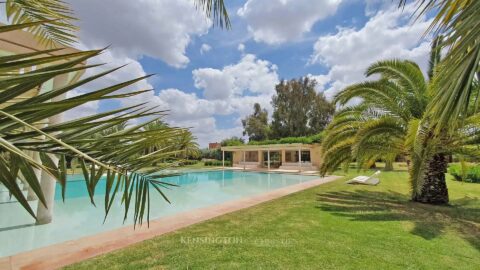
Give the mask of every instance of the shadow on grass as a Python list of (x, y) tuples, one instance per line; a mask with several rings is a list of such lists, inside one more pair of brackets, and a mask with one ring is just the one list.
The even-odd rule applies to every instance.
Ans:
[(476, 249), (480, 251), (480, 205), (478, 205), (478, 198), (471, 198), (467, 197), (452, 201), (450, 206), (438, 206), (422, 204), (409, 201), (410, 198), (404, 194), (391, 191), (383, 192), (360, 190), (356, 191), (349, 191), (329, 192), (318, 194), (319, 205), (317, 207), (338, 216), (346, 217), (353, 221), (409, 221), (414, 223), (414, 227), (411, 231), (412, 234), (416, 235), (428, 240), (432, 239), (442, 234), (448, 229), (452, 229), (456, 231)]

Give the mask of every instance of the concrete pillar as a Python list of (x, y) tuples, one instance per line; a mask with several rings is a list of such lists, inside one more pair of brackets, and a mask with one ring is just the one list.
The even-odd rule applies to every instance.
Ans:
[(246, 163), (245, 165), (246, 159), (246, 154), (244, 150), (243, 153), (243, 168), (245, 171), (246, 167)]
[(283, 165), (286, 161), (286, 151), (287, 150), (283, 149), (281, 151), (281, 161)]
[(225, 151), (222, 151), (222, 168), (226, 167), (225, 166)]
[[(29, 201), (33, 201), (38, 199), (36, 195), (30, 186), (28, 187), (27, 200)], [(38, 152), (34, 152), (32, 151), (31, 153), (32, 159), (39, 163), (41, 163), (40, 157)], [(41, 170), (34, 167), (33, 168), (34, 172), (36, 177), (38, 181), (41, 181), (41, 175), (42, 171)]]
[(257, 153), (257, 166), (260, 167), (261, 167), (262, 163), (262, 154), (260, 150), (258, 150)]
[(268, 171), (270, 171), (270, 150), (267, 150), (267, 159)]
[[(46, 203), (46, 208), (42, 203), (38, 203), (37, 210), (37, 224), (47, 224), (52, 222), (53, 216), (53, 212), (55, 195), (56, 179), (44, 171), (42, 171), (40, 185), (45, 197)], [(68, 74), (64, 74), (54, 78), (53, 83), (53, 89), (58, 89), (64, 86), (68, 83)], [(63, 114), (58, 114), (53, 116), (48, 119), (48, 123), (52, 125), (60, 123), (63, 121)], [(54, 98), (52, 101), (59, 101), (65, 99), (65, 94)], [(56, 155), (50, 155), (51, 160), (57, 164), (59, 160)]]
[(301, 147), (299, 150), (299, 169), (301, 173), (302, 169), (301, 167), (302, 167), (301, 152)]

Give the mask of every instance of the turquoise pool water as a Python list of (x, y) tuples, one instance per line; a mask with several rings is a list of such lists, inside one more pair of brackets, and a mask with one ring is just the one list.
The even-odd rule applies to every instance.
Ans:
[[(54, 209), (54, 221), (48, 225), (34, 226), (34, 221), (16, 202), (0, 203), (0, 238), (3, 242), (0, 246), (0, 257), (7, 256), (45, 246), (98, 233), (131, 224), (131, 217), (123, 225), (123, 208), (119, 199), (114, 204), (105, 224), (103, 224), (104, 210), (103, 202), (105, 191), (105, 179), (101, 180), (98, 185), (94, 197), (97, 207), (90, 204), (82, 175), (69, 176), (68, 180), (65, 204), (61, 199), (60, 189), (57, 185)], [(178, 213), (267, 192), (275, 189), (308, 181), (318, 178), (318, 176), (310, 176), (286, 174), (233, 171), (209, 171), (185, 173), (179, 176), (169, 177), (164, 180), (180, 186), (164, 191), (173, 204), (168, 204), (157, 193), (152, 190), (151, 209), (151, 219), (172, 215)]]

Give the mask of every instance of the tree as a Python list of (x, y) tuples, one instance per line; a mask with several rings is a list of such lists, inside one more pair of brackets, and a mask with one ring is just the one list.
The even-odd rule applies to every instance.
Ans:
[(245, 144), (245, 143), (244, 139), (234, 136), (233, 137), (225, 139), (221, 141), (221, 146), (237, 146)]
[(335, 106), (331, 102), (327, 101), (323, 93), (317, 93), (313, 101), (312, 110), (309, 111), (309, 118), (308, 125), (310, 128), (310, 134), (317, 134), (324, 130), (325, 128), (330, 122), (335, 111)]
[(243, 135), (249, 135), (249, 140), (256, 141), (260, 141), (268, 139), (269, 130), (268, 119), (268, 113), (264, 108), (262, 111), (260, 104), (256, 103), (254, 105), (254, 113), (242, 120), (242, 124), (244, 129)]
[[(408, 156), (412, 163), (409, 169), (412, 186), (412, 200), (427, 203), (448, 203), (448, 191), (446, 186), (445, 177), (447, 162), (445, 158), (446, 153), (458, 152), (470, 155), (478, 155), (477, 147), (471, 147), (476, 144), (475, 139), (478, 135), (478, 115), (469, 115), (466, 122), (457, 124), (454, 136), (434, 136), (432, 123), (430, 117), (426, 112), (438, 90), (434, 83), (426, 81), (418, 65), (410, 61), (391, 60), (377, 62), (368, 68), (366, 74), (370, 76), (376, 74), (381, 76), (379, 80), (360, 83), (347, 87), (336, 95), (334, 100), (341, 105), (345, 105), (351, 100), (357, 98), (362, 100), (359, 104), (345, 108), (338, 112), (327, 129), (327, 135), (323, 143), (325, 160), (321, 168), (322, 174), (333, 170), (343, 163), (347, 163), (356, 160), (361, 167), (379, 158), (392, 160), (397, 154), (403, 154)], [(432, 49), (432, 53), (438, 53), (438, 50)]]
[(297, 80), (281, 81), (276, 87), (276, 93), (272, 99), (273, 112), (271, 128), (272, 137), (274, 138), (307, 136), (321, 132), (325, 127), (334, 112), (334, 106), (326, 100), (323, 94), (315, 92), (316, 81), (306, 77)]

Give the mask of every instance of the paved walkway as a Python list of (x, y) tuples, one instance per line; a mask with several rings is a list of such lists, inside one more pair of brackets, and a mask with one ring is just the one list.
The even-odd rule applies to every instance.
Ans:
[(229, 213), (253, 206), (268, 201), (319, 185), (336, 180), (340, 176), (330, 176), (282, 188), (269, 192), (258, 195), (186, 212), (167, 217), (154, 220), (150, 222), (150, 229), (145, 226), (133, 230), (133, 226), (127, 226), (102, 233), (45, 247), (11, 256), (0, 258), (0, 269), (4, 270), (23, 269), (34, 270), (55, 269), (106, 253), (164, 234), (204, 221)]
[(311, 171), (313, 170), (301, 170), (303, 171), (298, 170), (278, 169), (272, 169), (268, 170), (267, 168), (255, 167), (245, 167), (247, 168), (239, 167), (226, 167), (223, 169), (228, 170), (232, 170), (241, 171), (243, 170), (248, 171), (259, 172), (280, 173), (288, 173), (292, 174), (309, 175), (319, 175), (319, 171), (317, 170)]

